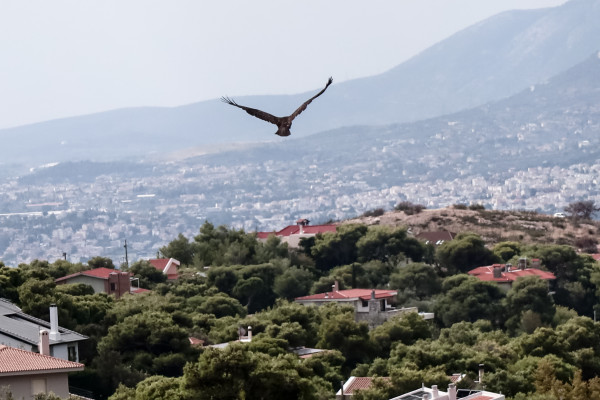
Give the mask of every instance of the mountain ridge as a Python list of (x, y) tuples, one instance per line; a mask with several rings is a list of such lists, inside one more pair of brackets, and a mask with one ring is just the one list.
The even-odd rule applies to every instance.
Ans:
[[(545, 80), (584, 59), (598, 47), (593, 38), (600, 36), (600, 0), (572, 0), (560, 6), (545, 9), (504, 12), (456, 33), (396, 67), (375, 76), (335, 84), (295, 122), (292, 131), (295, 138), (344, 126), (363, 125), (381, 125), (414, 121), (459, 111), (502, 98)], [(149, 107), (124, 109), (0, 130), (0, 136), (5, 144), (0, 152), (4, 163), (43, 163), (77, 159), (103, 161), (124, 158), (143, 158), (189, 147), (200, 147), (210, 144), (228, 142), (278, 142), (273, 135), (274, 128), (234, 109), (229, 109), (216, 99), (170, 108)], [(322, 85), (315, 82), (315, 89), (300, 94), (275, 96), (232, 96), (242, 104), (267, 110), (274, 114), (287, 114)]]

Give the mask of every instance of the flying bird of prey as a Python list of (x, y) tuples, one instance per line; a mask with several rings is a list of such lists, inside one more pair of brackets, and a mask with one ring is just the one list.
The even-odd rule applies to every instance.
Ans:
[(301, 113), (302, 113), (313, 100), (323, 94), (328, 87), (333, 81), (331, 77), (330, 77), (325, 87), (317, 94), (309, 99), (294, 111), (291, 115), (283, 117), (277, 117), (260, 110), (240, 105), (233, 100), (227, 97), (222, 97), (221, 100), (226, 103), (240, 108), (244, 110), (249, 114), (263, 120), (277, 125), (278, 129), (275, 133), (280, 136), (288, 136), (291, 134), (290, 129), (292, 125), (292, 121)]

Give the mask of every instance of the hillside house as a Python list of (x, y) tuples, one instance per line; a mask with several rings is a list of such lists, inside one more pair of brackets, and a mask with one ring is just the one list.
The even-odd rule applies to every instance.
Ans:
[(511, 288), (514, 281), (521, 277), (532, 276), (537, 276), (541, 279), (545, 280), (549, 282), (556, 279), (556, 277), (553, 273), (539, 269), (540, 265), (539, 259), (532, 259), (532, 267), (528, 267), (526, 259), (521, 259), (516, 269), (512, 264), (495, 264), (488, 266), (482, 266), (469, 271), (468, 274), (476, 277), (482, 281), (496, 282), (503, 290), (507, 291)]
[(87, 337), (78, 333), (59, 326), (58, 323), (58, 314), (56, 305), (50, 305), (50, 323), (27, 314), (23, 313), (20, 308), (4, 299), (0, 299), (0, 344), (33, 352), (40, 352), (40, 331), (47, 331), (49, 340), (49, 351), (48, 355), (58, 358), (77, 362), (79, 359), (79, 342), (87, 339)]
[(252, 327), (248, 325), (247, 329), (242, 328), (241, 325), (238, 329), (238, 339), (234, 341), (215, 344), (209, 345), (207, 347), (222, 349), (228, 348), (227, 347), (231, 344), (229, 343), (235, 342), (248, 343), (252, 341)]
[(456, 235), (456, 233), (448, 231), (428, 231), (426, 232), (422, 232), (414, 236), (418, 239), (422, 241), (426, 244), (431, 244), (435, 246), (439, 246), (445, 242), (453, 240)]
[(446, 393), (438, 389), (437, 385), (434, 385), (430, 388), (423, 386), (419, 389), (390, 399), (391, 400), (420, 400), (424, 399), (439, 400), (455, 400), (459, 399), (466, 400), (505, 400), (505, 396), (501, 394), (480, 390), (458, 389), (454, 383), (450, 383)]
[(302, 238), (314, 236), (319, 233), (336, 232), (336, 225), (329, 224), (323, 225), (310, 225), (310, 221), (307, 219), (298, 219), (295, 225), (290, 225), (276, 232), (257, 232), (257, 239), (260, 240), (265, 241), (269, 236), (274, 235), (280, 238), (283, 243), (287, 243), (289, 247), (298, 247), (299, 243)]
[(120, 298), (123, 294), (130, 293), (131, 289), (131, 273), (103, 267), (90, 270), (78, 272), (55, 280), (55, 284), (68, 284), (81, 283), (89, 285), (93, 288), (95, 293), (101, 293), (114, 294), (116, 298)]
[(84, 365), (79, 363), (53, 357), (47, 354), (41, 354), (3, 345), (0, 345), (0, 393), (4, 390), (8, 390), (14, 399), (23, 399), (27, 400), (34, 399), (35, 395), (53, 393), (61, 398), (67, 398), (69, 395), (68, 374), (72, 372), (84, 370)]
[(178, 267), (180, 266), (180, 262), (173, 258), (165, 259), (164, 257), (160, 259), (152, 259), (148, 260), (150, 264), (156, 268), (159, 271), (166, 275), (168, 280), (174, 280), (178, 278)]
[[(294, 300), (297, 303), (309, 306), (318, 306), (332, 302), (340, 303), (350, 305), (355, 309), (355, 320), (359, 322), (363, 321), (367, 322), (370, 328), (377, 326), (394, 316), (412, 312), (419, 312), (416, 307), (398, 309), (392, 306), (397, 294), (397, 290), (377, 289), (357, 289), (339, 290), (338, 281), (332, 287), (332, 291), (307, 296), (299, 297)], [(432, 319), (434, 314), (428, 313), (420, 314), (426, 319)]]
[[(367, 390), (371, 388), (373, 384), (374, 377), (361, 377), (351, 376), (342, 386), (338, 391), (335, 398), (337, 400), (351, 400), (356, 391), (363, 390)], [(381, 377), (381, 379), (388, 381), (390, 377)]]
[[(437, 385), (432, 385), (431, 389), (424, 386), (418, 389), (390, 399), (391, 400), (421, 400), (425, 399), (432, 400), (455, 400), (459, 399), (468, 400), (505, 400), (505, 396), (501, 394), (490, 392), (483, 390), (457, 389), (456, 383), (450, 383), (447, 392), (442, 391), (438, 389)], [(372, 385), (373, 381), (373, 377), (356, 377), (352, 376), (347, 380), (337, 392), (335, 398), (337, 400), (351, 400), (356, 392), (360, 390), (368, 390)], [(383, 377), (384, 380), (390, 380), (386, 377)]]

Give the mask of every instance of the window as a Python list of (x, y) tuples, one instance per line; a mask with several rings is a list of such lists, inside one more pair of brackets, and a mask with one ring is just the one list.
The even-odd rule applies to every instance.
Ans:
[(46, 383), (46, 379), (44, 378), (40, 378), (38, 379), (32, 379), (31, 381), (32, 395), (40, 394), (41, 393), (46, 394), (47, 392)]
[(113, 292), (116, 290), (116, 285), (113, 281), (113, 283), (110, 283), (110, 291)]
[(368, 307), (368, 301), (366, 300), (362, 300), (362, 307)]
[(76, 346), (72, 345), (70, 346), (68, 346), (68, 360), (70, 361), (77, 362), (77, 350)]

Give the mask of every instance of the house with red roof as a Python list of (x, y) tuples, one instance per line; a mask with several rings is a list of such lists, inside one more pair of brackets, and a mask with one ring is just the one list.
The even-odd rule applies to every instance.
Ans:
[(89, 285), (93, 288), (95, 293), (101, 293), (114, 294), (118, 298), (126, 293), (130, 293), (131, 287), (131, 273), (108, 268), (101, 267), (95, 269), (83, 271), (62, 277), (55, 280), (55, 283), (59, 285), (64, 284), (81, 283)]
[[(393, 307), (397, 293), (397, 290), (379, 289), (354, 289), (340, 290), (337, 280), (332, 287), (332, 291), (317, 294), (299, 297), (294, 300), (297, 303), (309, 306), (318, 306), (333, 302), (345, 304), (353, 306), (355, 310), (355, 317), (356, 321), (364, 321), (368, 323), (370, 328), (377, 326), (394, 316), (412, 312), (418, 312), (417, 307), (403, 308), (397, 308)], [(421, 315), (426, 319), (432, 319), (434, 315), (429, 313)]]
[[(374, 377), (359, 377), (351, 376), (342, 386), (336, 394), (336, 400), (350, 400), (356, 391), (362, 390), (366, 390), (371, 388), (373, 384)], [(389, 381), (390, 377), (382, 377), (378, 378), (385, 381)]]
[(53, 357), (48, 355), (36, 353), (3, 345), (0, 345), (0, 388), (8, 388), (13, 398), (18, 399), (33, 399), (35, 395), (52, 393), (61, 398), (67, 398), (69, 395), (68, 374), (72, 372), (84, 370), (84, 365), (79, 363)]
[(415, 235), (416, 238), (421, 240), (425, 242), (425, 244), (431, 244), (435, 246), (439, 246), (445, 242), (453, 240), (457, 234), (453, 232), (447, 231), (426, 231)]
[(279, 237), (282, 242), (286, 243), (291, 247), (298, 247), (299, 243), (302, 238), (314, 236), (319, 233), (336, 232), (336, 225), (331, 224), (319, 225), (310, 225), (310, 221), (307, 219), (298, 219), (295, 225), (290, 225), (278, 231), (270, 232), (256, 232), (257, 239), (264, 241), (270, 236), (273, 235)]
[(496, 264), (478, 267), (468, 272), (468, 274), (476, 277), (482, 281), (496, 282), (501, 288), (507, 291), (511, 288), (514, 281), (521, 277), (536, 276), (549, 282), (556, 279), (556, 276), (551, 272), (536, 268), (540, 266), (540, 262), (539, 259), (532, 259), (531, 264), (536, 267), (528, 267), (526, 259), (520, 259), (518, 267), (515, 268), (511, 263), (503, 264)]
[[(483, 390), (457, 389), (456, 383), (450, 383), (446, 392), (438, 389), (437, 385), (434, 385), (430, 388), (423, 386), (419, 389), (394, 397), (389, 400), (420, 400), (424, 399), (447, 400), (505, 400), (505, 396), (501, 394), (490, 392)], [(372, 386), (374, 377), (356, 377), (352, 376), (343, 384), (336, 394), (336, 400), (351, 400), (358, 390), (367, 390)], [(390, 379), (386, 377), (381, 377), (386, 381)]]
[(159, 271), (166, 275), (168, 280), (174, 280), (178, 278), (178, 267), (180, 266), (180, 262), (173, 258), (166, 259), (165, 257), (160, 259), (152, 259), (148, 260), (150, 264), (156, 268)]
[(425, 398), (435, 400), (455, 400), (459, 399), (464, 400), (505, 400), (505, 396), (501, 394), (482, 390), (458, 389), (454, 383), (450, 383), (446, 392), (438, 389), (437, 385), (434, 385), (430, 388), (423, 386), (419, 389), (390, 399), (391, 400), (420, 400)]

